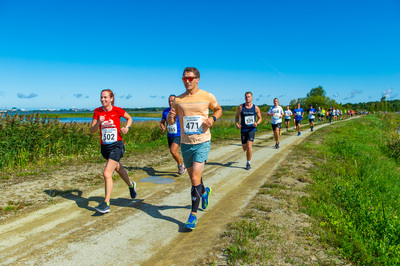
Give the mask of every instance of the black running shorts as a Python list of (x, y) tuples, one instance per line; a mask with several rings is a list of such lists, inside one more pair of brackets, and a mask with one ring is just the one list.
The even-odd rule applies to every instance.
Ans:
[(125, 151), (125, 146), (123, 142), (124, 141), (118, 141), (111, 144), (106, 145), (102, 144), (101, 147), (101, 153), (102, 155), (106, 160), (111, 159), (115, 161), (119, 162), (121, 158), (122, 158)]
[(177, 136), (173, 137), (167, 137), (168, 141), (168, 146), (171, 147), (172, 143), (176, 143), (176, 144), (180, 145), (181, 139), (181, 137), (180, 136)]
[(273, 124), (271, 122), (272, 130), (275, 131), (277, 127), (279, 130), (281, 127), (281, 123)]
[(241, 138), (242, 144), (246, 144), (249, 141), (254, 142), (255, 134), (256, 131), (250, 131), (248, 132), (241, 132)]

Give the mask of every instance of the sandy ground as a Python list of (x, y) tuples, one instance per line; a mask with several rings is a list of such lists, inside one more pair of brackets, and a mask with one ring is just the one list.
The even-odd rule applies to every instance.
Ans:
[[(190, 182), (187, 173), (181, 176), (176, 174), (176, 165), (170, 161), (156, 166), (149, 166), (144, 162), (134, 158), (123, 159), (123, 163), (130, 171), (131, 178), (137, 182), (138, 198), (131, 200), (127, 186), (121, 179), (116, 179), (112, 196), (110, 213), (103, 215), (96, 213), (94, 209), (103, 199), (104, 191), (102, 184), (101, 170), (97, 164), (80, 166), (75, 169), (61, 169), (48, 174), (45, 179), (38, 177), (34, 180), (21, 181), (16, 184), (2, 184), (1, 204), (8, 200), (46, 202), (37, 208), (28, 208), (14, 216), (2, 217), (0, 224), (0, 261), (1, 265), (12, 264), (67, 265), (101, 265), (122, 264), (149, 265), (190, 265), (211, 254), (227, 224), (240, 214), (242, 210), (256, 195), (260, 188), (273, 174), (278, 164), (289, 157), (292, 146), (304, 141), (311, 132), (306, 128), (299, 137), (295, 132), (284, 133), (280, 138), (280, 149), (275, 149), (272, 133), (257, 136), (253, 148), (252, 170), (248, 171), (244, 169), (246, 160), (239, 141), (228, 142), (223, 145), (212, 147), (203, 176), (204, 184), (212, 188), (209, 208), (205, 210), (199, 209), (196, 229), (192, 232), (185, 230), (184, 225), (190, 212)], [(79, 184), (83, 180), (96, 185), (81, 188)], [(171, 156), (167, 153), (154, 155), (160, 159)], [(50, 197), (53, 192), (56, 196)]]

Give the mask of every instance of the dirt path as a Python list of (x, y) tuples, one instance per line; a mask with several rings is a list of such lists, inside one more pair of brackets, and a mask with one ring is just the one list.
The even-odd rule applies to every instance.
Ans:
[[(138, 182), (138, 198), (134, 200), (129, 199), (128, 189), (122, 180), (115, 181), (111, 204), (111, 213), (99, 216), (93, 209), (103, 198), (103, 187), (86, 192), (73, 191), (55, 204), (5, 220), (0, 225), (0, 264), (81, 265), (140, 264), (144, 265), (179, 264), (192, 264), (202, 256), (207, 256), (216, 240), (230, 222), (255, 195), (260, 187), (273, 172), (276, 166), (287, 157), (292, 146), (306, 139), (311, 132), (306, 128), (299, 137), (293, 131), (281, 136), (280, 149), (275, 149), (272, 133), (256, 137), (253, 149), (252, 170), (248, 171), (244, 170), (246, 159), (239, 142), (232, 142), (220, 147), (212, 147), (203, 177), (205, 185), (212, 187), (213, 191), (210, 200), (210, 207), (205, 211), (199, 210), (197, 227), (192, 233), (183, 228), (190, 211), (190, 183), (187, 175), (176, 176), (176, 166), (171, 163), (135, 172), (134, 180)], [(152, 180), (162, 182), (139, 182), (149, 177), (148, 173), (153, 175)], [(315, 127), (315, 130), (327, 125), (327, 124)], [(127, 163), (127, 167), (135, 167)]]

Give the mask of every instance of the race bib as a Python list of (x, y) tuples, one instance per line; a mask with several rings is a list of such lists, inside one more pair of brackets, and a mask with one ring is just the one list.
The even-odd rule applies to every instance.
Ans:
[(176, 123), (172, 125), (167, 125), (167, 130), (169, 134), (175, 134), (179, 133), (177, 131), (177, 125)]
[(316, 117), (313, 115), (309, 115), (309, 119), (314, 119)]
[(103, 144), (111, 144), (117, 141), (117, 129), (115, 128), (106, 128), (102, 129), (102, 138)]
[(201, 116), (184, 116), (183, 118), (184, 130), (185, 134), (189, 135), (196, 134), (202, 134), (202, 121)]
[(298, 116), (301, 116), (302, 113), (300, 112), (296, 112), (297, 117)]
[(246, 126), (247, 125), (254, 125), (255, 121), (255, 120), (254, 116), (245, 116), (244, 118)]
[(273, 117), (276, 119), (279, 119), (280, 117), (280, 113), (274, 113)]

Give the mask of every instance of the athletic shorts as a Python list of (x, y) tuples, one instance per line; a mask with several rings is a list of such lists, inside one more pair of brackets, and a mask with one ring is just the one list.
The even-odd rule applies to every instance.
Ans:
[(242, 144), (246, 144), (249, 141), (254, 142), (255, 134), (256, 131), (250, 131), (248, 132), (241, 132), (241, 138)]
[(295, 120), (295, 124), (296, 126), (301, 125), (301, 120)]
[(314, 119), (309, 119), (309, 122), (314, 122)]
[(192, 167), (193, 163), (193, 162), (197, 162), (202, 163), (206, 161), (208, 157), (211, 145), (211, 141), (212, 140), (197, 144), (186, 144), (182, 143), (181, 146), (181, 150), (184, 163), (186, 168), (188, 168)]
[(275, 131), (276, 129), (277, 128), (281, 129), (281, 123), (273, 124), (271, 122), (272, 130)]
[(107, 160), (109, 159), (119, 162), (121, 158), (122, 158), (125, 151), (125, 146), (123, 142), (124, 141), (117, 141), (117, 142), (110, 144), (106, 144), (108, 145), (102, 144), (101, 147), (101, 153), (103, 157)]
[(285, 119), (285, 122), (290, 122), (290, 119)]
[(168, 141), (168, 146), (171, 147), (172, 143), (176, 143), (176, 144), (180, 145), (181, 140), (181, 136), (176, 136), (174, 137), (167, 137)]

